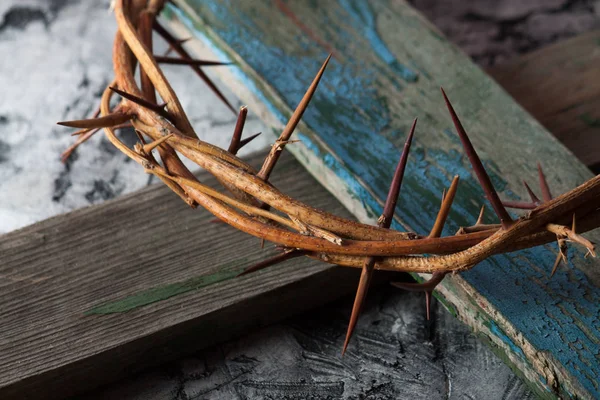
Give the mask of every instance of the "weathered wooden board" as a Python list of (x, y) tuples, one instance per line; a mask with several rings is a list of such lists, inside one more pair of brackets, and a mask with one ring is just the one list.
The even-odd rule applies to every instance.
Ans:
[(600, 31), (594, 31), (547, 47), (518, 58), (513, 61), (487, 70), (489, 74), (533, 116), (552, 133), (584, 163), (596, 171), (600, 169), (600, 67)]
[[(268, 270), (233, 279), (245, 267), (272, 254), (274, 250), (262, 250), (257, 239), (236, 231), (224, 224), (209, 223), (213, 216), (203, 210), (192, 211), (165, 187), (156, 185), (123, 198), (56, 217), (0, 237), (0, 399), (41, 399), (64, 398), (135, 372), (143, 368), (173, 359), (333, 299), (352, 290), (357, 271), (333, 267), (305, 259), (297, 259)], [(349, 216), (348, 212), (289, 155), (280, 161), (274, 184), (316, 206)], [(264, 158), (262, 154), (252, 159), (254, 165)], [(206, 183), (216, 186), (214, 179), (205, 179)]]
[[(497, 189), (508, 199), (526, 195), (520, 180), (536, 181), (535, 161), (541, 161), (557, 194), (590, 178), (591, 172), (479, 69), (405, 2), (386, 0), (291, 1), (273, 0), (189, 0), (177, 2), (181, 8), (170, 8), (164, 16), (183, 22), (172, 24), (184, 37), (191, 32), (202, 40), (191, 45), (198, 53), (236, 62), (236, 68), (219, 69), (222, 79), (278, 132), (328, 53), (333, 51), (334, 57), (296, 135), (302, 142), (289, 147), (308, 170), (362, 221), (373, 222), (378, 217), (404, 137), (414, 117), (419, 117), (419, 125), (394, 228), (428, 232), (434, 220), (442, 190), (454, 174), (461, 175), (461, 187), (445, 234), (452, 233), (462, 225), (472, 224), (484, 199), (459, 145), (439, 92), (440, 84), (445, 87), (481, 155)], [(555, 256), (555, 247), (549, 246), (495, 257), (460, 275), (447, 280), (439, 293), (455, 315), (470, 325), (530, 383), (540, 396), (599, 398), (600, 352), (600, 279), (595, 261), (585, 259), (575, 250), (570, 267), (562, 269), (552, 280), (547, 279)]]

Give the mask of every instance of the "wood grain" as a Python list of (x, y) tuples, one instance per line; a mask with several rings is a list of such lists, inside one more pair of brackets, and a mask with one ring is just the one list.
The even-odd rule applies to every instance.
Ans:
[[(56, 217), (0, 237), (0, 387), (0, 399), (41, 399), (64, 398), (154, 365), (241, 334), (250, 329), (267, 324), (349, 292), (358, 276), (356, 271), (336, 268), (305, 259), (296, 259), (268, 270), (238, 278), (232, 278), (245, 267), (273, 253), (273, 249), (261, 250), (258, 240), (234, 230), (225, 224), (211, 223), (212, 216), (204, 210), (192, 210), (164, 186), (156, 185), (123, 198)], [(274, 184), (313, 205), (344, 215), (349, 213), (289, 155), (283, 157), (273, 178)], [(253, 164), (259, 166), (264, 154), (251, 159)], [(212, 186), (216, 186), (215, 179), (201, 179)]]
[(488, 73), (522, 106), (554, 135), (584, 163), (597, 171), (600, 166), (600, 93), (600, 31), (594, 31), (546, 47), (499, 66), (487, 69)]
[[(474, 222), (484, 198), (457, 140), (439, 92), (439, 85), (445, 88), (503, 198), (527, 197), (521, 179), (536, 182), (535, 162), (540, 160), (557, 194), (591, 177), (591, 172), (516, 103), (511, 97), (452, 45), (439, 32), (404, 2), (388, 0), (341, 0), (328, 2), (259, 0), (247, 1), (187, 0), (164, 15), (181, 22), (172, 26), (185, 38), (191, 33), (201, 39), (189, 45), (201, 56), (236, 62), (236, 68), (218, 70), (224, 82), (278, 133), (329, 51), (335, 54), (295, 136), (302, 141), (289, 148), (305, 167), (363, 222), (373, 222), (379, 216), (395, 164), (413, 117), (420, 118), (394, 227), (424, 233), (429, 231), (435, 218), (442, 189), (448, 186), (453, 175), (460, 174), (461, 183), (445, 234), (451, 234), (460, 227)], [(449, 278), (439, 290), (449, 309), (481, 335), (543, 397), (599, 397), (600, 354), (600, 281), (597, 262), (583, 259), (581, 253), (574, 252), (571, 265), (551, 280), (547, 279), (555, 257), (553, 245), (492, 258), (468, 272)]]

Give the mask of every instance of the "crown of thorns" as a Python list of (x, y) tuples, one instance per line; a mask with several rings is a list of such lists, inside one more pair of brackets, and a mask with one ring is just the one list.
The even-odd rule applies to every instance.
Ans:
[[(496, 225), (482, 223), (483, 207), (474, 225), (462, 228), (453, 236), (440, 237), (458, 187), (459, 177), (455, 176), (448, 190), (443, 192), (440, 209), (431, 231), (426, 235), (389, 229), (399, 193), (417, 120), (415, 118), (398, 162), (378, 226), (362, 224), (311, 207), (282, 193), (269, 182), (270, 175), (301, 117), (316, 89), (331, 55), (325, 61), (258, 171), (236, 156), (237, 151), (258, 135), (241, 139), (248, 108), (241, 107), (229, 148), (225, 150), (203, 141), (197, 137), (176, 95), (159, 67), (159, 63), (181, 64), (190, 66), (227, 106), (236, 111), (200, 67), (224, 65), (224, 63), (193, 59), (182, 46), (183, 41), (172, 36), (156, 19), (165, 0), (117, 0), (114, 7), (118, 28), (114, 43), (113, 58), (116, 79), (104, 90), (99, 108), (92, 119), (63, 122), (58, 124), (81, 129), (75, 133), (80, 138), (62, 155), (65, 161), (75, 148), (102, 128), (113, 145), (144, 168), (145, 172), (155, 175), (192, 207), (202, 206), (222, 221), (246, 233), (276, 244), (281, 250), (280, 254), (247, 268), (242, 274), (247, 274), (295, 257), (304, 256), (341, 266), (362, 268), (361, 275), (344, 346), (345, 351), (358, 318), (374, 269), (433, 274), (430, 280), (420, 284), (394, 283), (396, 287), (426, 292), (428, 319), (431, 292), (448, 273), (467, 270), (492, 255), (531, 247), (558, 240), (559, 250), (551, 275), (555, 272), (561, 261), (566, 261), (567, 242), (579, 243), (594, 257), (594, 245), (576, 232), (576, 215), (579, 233), (594, 229), (600, 225), (600, 175), (572, 190), (554, 199), (539, 163), (538, 167), (541, 201), (524, 181), (531, 202), (502, 202), (443, 89), (442, 94), (456, 130), (480, 184), (499, 221)], [(182, 163), (177, 152), (215, 176), (230, 193), (226, 195), (203, 184)], [(152, 33), (154, 29), (181, 58), (154, 55), (152, 51)], [(130, 149), (115, 136), (116, 129), (133, 126), (140, 142)], [(510, 216), (505, 207), (529, 210), (526, 214), (515, 220)], [(113, 94), (121, 95), (121, 102), (111, 110), (110, 101)], [(140, 86), (133, 76), (139, 65)], [(154, 148), (158, 150), (160, 164), (153, 155)], [(157, 103), (157, 92), (164, 103)]]

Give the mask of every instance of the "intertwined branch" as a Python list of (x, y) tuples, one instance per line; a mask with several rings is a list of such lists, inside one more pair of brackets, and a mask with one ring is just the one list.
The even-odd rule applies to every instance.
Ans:
[[(78, 141), (62, 156), (65, 160), (76, 146), (88, 139), (97, 130), (103, 128), (108, 138), (118, 149), (141, 165), (147, 173), (154, 174), (191, 206), (200, 205), (224, 222), (251, 235), (276, 244), (282, 249), (281, 254), (248, 268), (244, 273), (253, 272), (294, 257), (307, 256), (336, 265), (361, 268), (362, 272), (344, 347), (346, 349), (375, 269), (424, 273), (433, 273), (432, 279), (422, 284), (395, 283), (399, 288), (426, 291), (428, 303), (432, 291), (448, 273), (467, 270), (492, 255), (531, 247), (558, 240), (560, 250), (552, 274), (565, 256), (567, 242), (576, 242), (594, 256), (594, 245), (575, 231), (575, 215), (580, 233), (600, 226), (600, 176), (554, 199), (542, 171), (538, 164), (542, 200), (538, 199), (525, 182), (532, 202), (502, 202), (488, 176), (446, 94), (442, 91), (450, 115), (475, 173), (498, 219), (499, 224), (482, 224), (483, 209), (474, 226), (461, 228), (454, 236), (440, 237), (458, 187), (459, 178), (455, 177), (448, 191), (444, 193), (436, 222), (427, 235), (389, 230), (417, 121), (415, 120), (401, 155), (378, 226), (362, 224), (311, 207), (286, 195), (269, 183), (269, 178), (283, 149), (292, 141), (291, 136), (318, 85), (329, 60), (325, 61), (281, 134), (258, 171), (236, 156), (238, 150), (257, 135), (241, 140), (247, 108), (241, 107), (229, 149), (224, 150), (198, 139), (173, 90), (158, 65), (162, 62), (189, 65), (233, 112), (232, 107), (200, 68), (222, 63), (192, 59), (179, 41), (155, 20), (163, 5), (163, 0), (117, 0), (114, 9), (119, 28), (114, 42), (113, 61), (116, 78), (103, 93), (99, 112), (91, 119), (59, 123), (80, 129)], [(182, 164), (179, 153), (214, 175), (230, 193), (223, 193), (206, 186)], [(154, 28), (181, 58), (153, 55), (152, 32)], [(132, 125), (138, 134), (140, 142), (132, 150), (119, 140), (114, 131)], [(528, 213), (514, 221), (504, 206), (528, 209)], [(111, 110), (110, 100), (115, 93), (121, 97), (120, 103)], [(140, 86), (134, 77), (136, 67), (140, 67)], [(154, 157), (152, 149), (157, 149), (161, 162)], [(163, 102), (157, 102), (157, 92)]]

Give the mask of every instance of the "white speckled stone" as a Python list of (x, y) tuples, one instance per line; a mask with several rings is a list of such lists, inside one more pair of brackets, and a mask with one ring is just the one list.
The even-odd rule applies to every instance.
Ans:
[[(87, 1), (5, 0), (0, 3), (0, 85), (2, 92), (0, 99), (0, 223), (0, 234), (47, 218), (139, 189), (151, 181), (139, 166), (114, 149), (101, 131), (80, 147), (65, 165), (58, 156), (76, 139), (70, 135), (75, 130), (56, 125), (56, 121), (83, 118), (93, 113), (97, 106), (103, 89), (113, 78), (111, 51), (116, 27), (114, 16), (108, 12), (108, 1)], [(227, 147), (236, 118), (189, 69), (181, 66), (166, 66), (165, 71), (181, 100), (198, 135), (204, 140)], [(262, 123), (253, 116), (251, 107), (245, 130), (246, 135), (264, 131)], [(244, 149), (242, 154), (267, 146), (268, 137), (261, 136)], [(167, 48), (160, 38), (156, 36), (157, 52), (161, 53)], [(230, 92), (223, 88), (226, 95), (234, 105), (239, 105)], [(128, 140), (132, 144), (136, 137), (129, 134)]]

